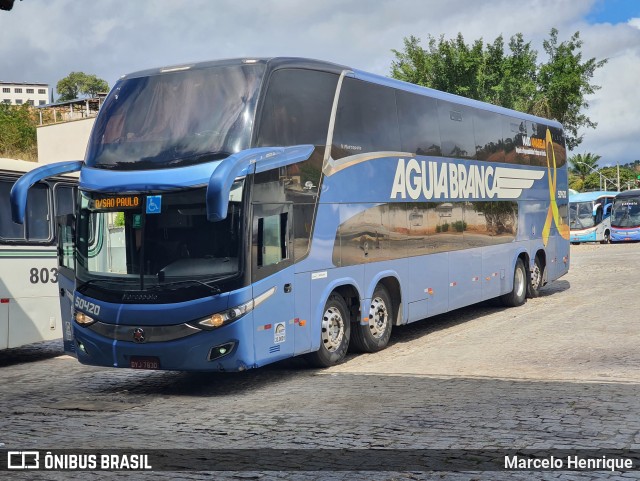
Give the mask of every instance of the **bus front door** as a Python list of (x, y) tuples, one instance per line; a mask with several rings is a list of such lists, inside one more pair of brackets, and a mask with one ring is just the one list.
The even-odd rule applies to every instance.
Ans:
[(63, 329), (63, 341), (65, 353), (77, 357), (75, 346), (73, 330), (73, 298), (75, 287), (75, 215), (70, 214), (57, 217), (57, 246), (58, 268), (58, 283), (62, 325)]

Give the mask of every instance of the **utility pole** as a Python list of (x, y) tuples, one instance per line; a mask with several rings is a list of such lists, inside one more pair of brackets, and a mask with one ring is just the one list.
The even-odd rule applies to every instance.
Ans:
[(617, 191), (619, 192), (621, 191), (620, 184), (620, 176), (619, 163), (617, 160)]

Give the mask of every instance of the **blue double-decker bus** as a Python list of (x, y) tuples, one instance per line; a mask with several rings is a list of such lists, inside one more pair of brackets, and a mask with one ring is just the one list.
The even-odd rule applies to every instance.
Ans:
[(611, 242), (635, 242), (640, 241), (640, 189), (634, 189), (619, 193), (614, 200), (611, 221)]
[(386, 347), (393, 327), (496, 297), (509, 306), (518, 306), (539, 293), (541, 286), (565, 274), (570, 266), (566, 156), (562, 126), (556, 122), (329, 63), (305, 59), (275, 58), (225, 60), (142, 71), (121, 77), (107, 97), (93, 129), (84, 161), (69, 161), (35, 170), (18, 181), (11, 194), (14, 221), (22, 223), (28, 187), (47, 176), (80, 170), (76, 216), (59, 218), (61, 305), (66, 316), (65, 345), (83, 364), (143, 369), (240, 371), (303, 354), (316, 366), (330, 366), (343, 360), (348, 349), (370, 353)]

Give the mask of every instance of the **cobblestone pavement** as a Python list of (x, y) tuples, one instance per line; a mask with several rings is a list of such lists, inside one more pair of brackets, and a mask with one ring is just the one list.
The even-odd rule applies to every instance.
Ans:
[[(547, 289), (543, 296), (513, 310), (479, 305), (395, 330), (388, 350), (373, 355), (350, 356), (345, 364), (326, 370), (310, 370), (301, 359), (238, 374), (214, 374), (113, 370), (82, 366), (62, 353), (59, 342), (0, 352), (0, 441), (5, 449), (205, 448), (210, 449), (248, 448), (313, 449), (346, 449), (584, 449), (623, 448), (640, 450), (638, 316), (640, 306), (636, 264), (633, 258), (640, 246), (587, 246), (573, 248), (571, 273)], [(464, 472), (236, 472), (208, 473), (186, 472), (162, 473), (9, 473), (13, 479), (283, 479), (290, 480), (408, 479), (492, 480), (497, 479), (640, 479), (639, 472)]]

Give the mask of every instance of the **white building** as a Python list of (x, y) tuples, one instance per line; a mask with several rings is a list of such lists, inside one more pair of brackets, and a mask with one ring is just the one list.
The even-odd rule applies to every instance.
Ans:
[(41, 83), (11, 82), (0, 81), (0, 102), (15, 105), (29, 104), (35, 106), (44, 105), (49, 103), (49, 85)]

